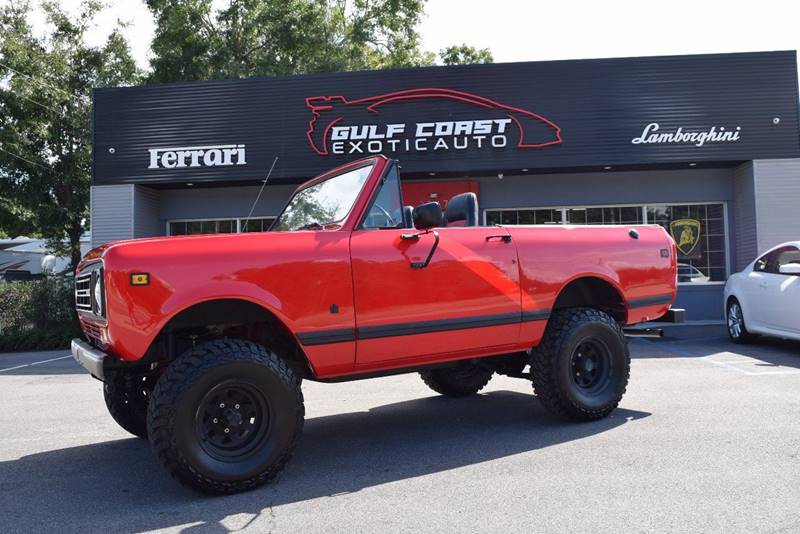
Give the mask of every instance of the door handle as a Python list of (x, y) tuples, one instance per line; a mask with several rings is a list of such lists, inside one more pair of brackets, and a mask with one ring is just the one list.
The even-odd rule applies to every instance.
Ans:
[(762, 282), (759, 284), (760, 288), (767, 289), (768, 287), (768, 283), (766, 282)]
[(486, 236), (485, 240), (488, 242), (494, 239), (499, 239), (503, 241), (505, 243), (509, 243), (513, 240), (512, 239), (511, 235), (503, 234), (501, 235), (492, 235)]

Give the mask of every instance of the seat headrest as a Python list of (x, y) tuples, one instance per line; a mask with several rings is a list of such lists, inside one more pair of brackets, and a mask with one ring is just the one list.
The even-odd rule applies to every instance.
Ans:
[(446, 207), (444, 214), (445, 224), (449, 225), (450, 223), (458, 221), (464, 221), (464, 226), (478, 226), (478, 202), (476, 194), (471, 192), (467, 192), (455, 196), (451, 198)]

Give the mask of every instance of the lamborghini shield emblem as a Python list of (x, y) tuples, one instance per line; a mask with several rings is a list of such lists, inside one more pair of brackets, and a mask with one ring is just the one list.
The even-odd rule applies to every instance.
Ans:
[(700, 241), (701, 231), (701, 225), (700, 221), (692, 219), (679, 219), (671, 222), (669, 226), (670, 232), (674, 240), (679, 251), (685, 256), (689, 256), (696, 248)]

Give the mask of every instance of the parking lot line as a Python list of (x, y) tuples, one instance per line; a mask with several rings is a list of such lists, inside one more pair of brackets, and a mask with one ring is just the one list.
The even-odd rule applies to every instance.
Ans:
[(785, 375), (800, 374), (800, 369), (790, 369), (775, 371), (752, 372), (737, 366), (736, 364), (748, 364), (759, 361), (755, 358), (751, 358), (747, 360), (740, 360), (723, 362), (713, 359), (714, 356), (724, 355), (725, 353), (699, 358), (702, 360), (715, 365), (736, 371), (749, 376), (766, 376)]
[(7, 371), (10, 371), (27, 367), (43, 364), (65, 359), (73, 357), (70, 355), (65, 356), (44, 360), (30, 363), (3, 369), (0, 369), (0, 373)]
[[(765, 376), (788, 375), (800, 374), (800, 369), (791, 368), (791, 369), (767, 371), (755, 372), (742, 368), (741, 366), (755, 363), (761, 361), (757, 358), (750, 357), (745, 355), (731, 353), (726, 351), (704, 356), (670, 345), (675, 342), (657, 341), (641, 338), (635, 340), (680, 357), (691, 358), (720, 367), (735, 371), (748, 376)], [(722, 361), (714, 359), (721, 356), (734, 356), (742, 359)], [(693, 340), (681, 340), (684, 341), (695, 341)]]

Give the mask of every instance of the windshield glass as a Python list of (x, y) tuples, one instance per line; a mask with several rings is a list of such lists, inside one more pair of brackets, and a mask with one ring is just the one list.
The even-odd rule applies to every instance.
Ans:
[(367, 165), (330, 178), (303, 189), (296, 193), (277, 220), (271, 230), (276, 231), (290, 231), (314, 229), (321, 228), (326, 225), (341, 223), (347, 216), (367, 179), (374, 165)]
[(363, 228), (377, 229), (400, 228), (404, 226), (402, 211), (403, 207), (401, 197), (400, 182), (396, 164), (392, 164), (392, 166), (384, 178), (379, 191), (374, 200), (363, 223)]

